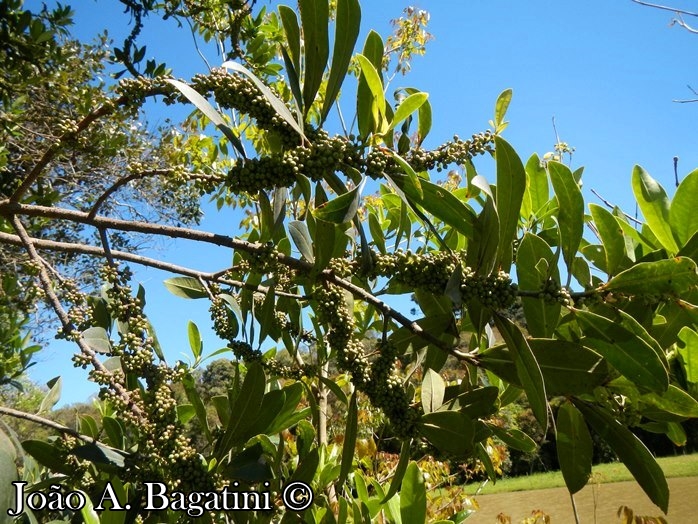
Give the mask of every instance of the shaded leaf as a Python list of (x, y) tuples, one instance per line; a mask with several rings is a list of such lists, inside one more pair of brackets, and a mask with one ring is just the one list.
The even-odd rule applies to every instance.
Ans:
[(331, 64), (321, 115), (321, 126), (326, 118), (339, 92), (346, 75), (359, 33), (361, 17), (361, 10), (358, 0), (338, 0), (336, 7), (336, 19), (334, 44)]
[(337, 482), (339, 486), (343, 485), (352, 469), (353, 460), (358, 430), (358, 417), (357, 394), (355, 391), (350, 398), (347, 415), (347, 420), (344, 435), (344, 442), (342, 448), (341, 468), (339, 478)]
[(669, 217), (672, 230), (680, 246), (684, 246), (698, 230), (698, 213), (695, 212), (698, 205), (698, 168), (684, 178), (677, 189), (670, 206)]
[(423, 475), (416, 462), (410, 462), (405, 473), (400, 494), (400, 513), (403, 524), (424, 524), (426, 521), (427, 503), (426, 488)]
[(420, 425), (420, 432), (426, 439), (438, 449), (444, 452), (452, 454), (462, 458), (472, 452), (473, 446), (474, 428), (472, 420), (462, 413), (455, 411), (438, 411), (421, 416), (423, 417)]
[(610, 413), (602, 408), (577, 399), (573, 399), (574, 404), (583, 414), (584, 418), (599, 435), (608, 443), (611, 448), (630, 471), (641, 487), (649, 497), (665, 514), (668, 510), (669, 496), (669, 489), (663, 472), (650, 452), (636, 436)]
[(523, 164), (513, 148), (501, 137), (495, 135), (495, 148), (497, 180), (496, 208), (499, 219), (499, 244), (495, 265), (508, 273), (512, 262), (512, 242), (515, 238), (526, 185), (526, 175)]
[(492, 424), (488, 424), (489, 429), (493, 432), (493, 434), (508, 446), (526, 453), (531, 453), (535, 451), (537, 447), (537, 445), (535, 441), (525, 433), (515, 428), (503, 428)]
[(591, 473), (593, 450), (592, 440), (583, 417), (579, 410), (575, 408), (573, 404), (566, 402), (559, 407), (557, 415), (556, 436), (557, 454), (564, 480), (570, 493), (574, 494), (579, 491), (586, 485)]
[(411, 446), (411, 439), (405, 439), (402, 443), (398, 465), (395, 470), (389, 489), (381, 501), (381, 504), (385, 503), (395, 495), (399, 490), (410, 460)]
[(301, 254), (308, 262), (313, 263), (315, 260), (313, 252), (313, 243), (306, 223), (299, 221), (290, 221), (288, 228), (289, 234), (294, 244)]

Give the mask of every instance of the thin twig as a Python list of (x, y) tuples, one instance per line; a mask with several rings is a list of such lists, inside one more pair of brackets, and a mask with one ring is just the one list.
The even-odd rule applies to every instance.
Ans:
[[(614, 209), (618, 206), (615, 206), (607, 200), (602, 197), (596, 190), (592, 189), (591, 188), (592, 193), (600, 199), (605, 205), (611, 209)], [(627, 219), (632, 221), (639, 225), (642, 225), (642, 222), (628, 214), (624, 212), (623, 213), (623, 214)]]
[[(39, 266), (39, 278), (47, 300), (60, 320), (64, 333), (68, 336), (74, 334), (75, 329), (68, 315), (61, 304), (53, 289), (51, 279), (27, 232), (19, 218), (14, 215), (10, 217), (14, 228), (31, 260)], [(115, 380), (113, 375), (97, 357), (95, 353), (79, 335), (75, 341), (83, 354), (89, 361), (94, 368), (105, 376), (109, 377), (109, 385), (128, 407), (138, 422), (145, 422), (144, 414), (140, 408), (131, 398), (130, 392), (120, 383)]]
[(630, 0), (635, 3), (646, 6), (654, 8), (659, 9), (690, 16), (698, 17), (698, 12), (692, 12), (674, 7), (661, 5), (640, 0)]

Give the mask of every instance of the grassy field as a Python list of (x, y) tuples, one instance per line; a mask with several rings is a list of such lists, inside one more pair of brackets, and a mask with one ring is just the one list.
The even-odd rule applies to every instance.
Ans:
[[(500, 479), (494, 484), (489, 481), (478, 494), (482, 495), (534, 490), (559, 487), (565, 486), (561, 473), (558, 471), (511, 478)], [(658, 462), (667, 477), (683, 477), (698, 476), (698, 454), (692, 454), (673, 457), (659, 458)], [(590, 484), (599, 484), (634, 480), (632, 476), (623, 463), (611, 463), (594, 466), (592, 470), (592, 478)], [(472, 484), (468, 493), (474, 495), (480, 485)]]

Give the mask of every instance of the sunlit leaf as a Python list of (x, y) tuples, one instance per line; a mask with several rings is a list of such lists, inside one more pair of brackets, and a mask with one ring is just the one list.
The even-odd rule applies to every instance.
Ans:
[(675, 254), (679, 249), (672, 232), (670, 216), (670, 203), (663, 187), (640, 166), (634, 166), (632, 174), (632, 187), (636, 200), (649, 228), (664, 248), (671, 254)]
[(425, 413), (430, 413), (437, 410), (443, 403), (446, 384), (441, 376), (432, 369), (427, 369), (422, 382), (421, 399), (423, 409)]
[(604, 289), (629, 294), (674, 294), (679, 296), (698, 287), (698, 267), (692, 259), (685, 257), (678, 257), (654, 262), (641, 262), (634, 265), (617, 275), (604, 285)]
[(512, 262), (512, 242), (515, 238), (526, 185), (526, 174), (522, 162), (512, 147), (502, 137), (496, 136), (495, 141), (497, 180), (496, 209), (499, 219), (499, 245), (495, 265), (508, 273)]
[(194, 299), (207, 298), (208, 294), (204, 287), (198, 279), (191, 277), (174, 277), (163, 281), (164, 285), (173, 295), (189, 299)]
[(584, 223), (584, 199), (578, 184), (569, 168), (563, 164), (552, 161), (547, 163), (552, 185), (559, 204), (558, 213), (558, 221), (560, 230), (562, 254), (570, 273), (582, 239)]
[(328, 34), (329, 14), (329, 7), (328, 0), (299, 0), (299, 4), (305, 54), (304, 52), (305, 63), (303, 85), (303, 95), (305, 111), (308, 112), (314, 101), (322, 81), (329, 55), (329, 38)]

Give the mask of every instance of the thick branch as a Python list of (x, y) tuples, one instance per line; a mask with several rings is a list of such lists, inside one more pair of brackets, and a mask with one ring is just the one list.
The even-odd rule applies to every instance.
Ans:
[[(202, 279), (208, 282), (218, 283), (242, 289), (242, 288), (261, 293), (268, 293), (272, 289), (265, 286), (256, 286), (221, 276), (228, 270), (213, 273), (203, 272), (190, 268), (127, 252), (112, 250), (111, 254), (114, 259), (120, 260), (158, 269), (172, 273)], [(43, 250), (68, 253), (76, 253), (106, 258), (106, 254), (103, 249), (96, 246), (39, 239), (31, 237), (31, 242), (36, 247)], [(4, 243), (19, 246), (23, 246), (21, 239), (16, 235), (0, 232), (0, 243)], [(308, 298), (300, 295), (274, 290), (274, 294), (298, 300), (303, 300)]]
[(4, 414), (16, 418), (25, 420), (39, 424), (46, 427), (54, 429), (61, 433), (70, 435), (88, 443), (98, 443), (98, 441), (88, 436), (82, 434), (68, 427), (48, 419), (42, 417), (6, 407), (0, 405), (0, 414)]
[[(185, 228), (98, 216), (90, 217), (88, 213), (51, 207), (28, 205), (10, 201), (0, 202), (0, 215), (10, 216), (15, 214), (69, 220), (90, 225), (99, 228), (104, 228), (185, 239), (236, 249), (250, 253), (260, 253), (267, 248), (263, 244), (252, 243), (227, 236)], [(425, 331), (416, 323), (395, 310), (372, 294), (364, 289), (336, 276), (331, 270), (326, 269), (318, 275), (320, 279), (334, 284), (348, 291), (358, 298), (373, 305), (385, 315), (391, 318), (417, 336), (462, 360), (471, 357), (458, 351), (432, 334)], [(304, 272), (310, 272), (313, 268), (313, 264), (279, 253), (277, 261), (291, 268)]]

